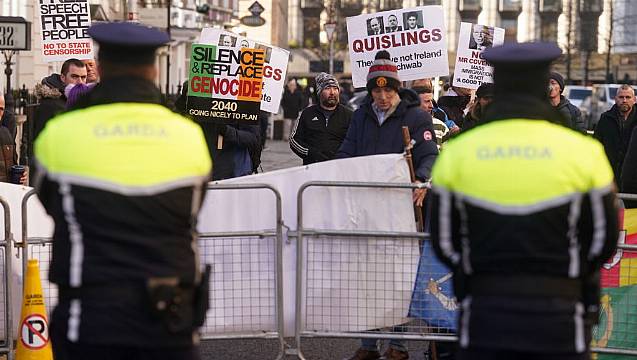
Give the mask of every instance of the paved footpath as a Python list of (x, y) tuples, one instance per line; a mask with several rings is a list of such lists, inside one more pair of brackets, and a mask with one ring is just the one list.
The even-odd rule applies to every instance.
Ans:
[(283, 141), (267, 140), (265, 148), (262, 153), (262, 163), (259, 172), (267, 172), (280, 169), (298, 166), (302, 166), (302, 159), (292, 152), (287, 141)]
[[(201, 345), (202, 360), (274, 360), (279, 351), (278, 340), (239, 339), (235, 340), (204, 340)], [(360, 341), (356, 339), (308, 339), (302, 341), (305, 358), (309, 360), (340, 360), (349, 356), (359, 347)], [(267, 172), (302, 165), (302, 160), (291, 151), (288, 142), (268, 140), (262, 154), (262, 162), (260, 172)], [(424, 342), (407, 342), (410, 350), (410, 359), (423, 360), (426, 346)], [(294, 339), (290, 338), (285, 340), (290, 344), (294, 344)], [(292, 355), (285, 359), (295, 359)]]

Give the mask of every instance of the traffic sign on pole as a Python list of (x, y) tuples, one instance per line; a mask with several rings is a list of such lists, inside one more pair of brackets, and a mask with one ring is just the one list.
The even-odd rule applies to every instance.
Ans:
[(335, 32), (337, 24), (335, 23), (326, 23), (324, 26), (327, 37), (330, 42), (333, 40), (333, 36)]

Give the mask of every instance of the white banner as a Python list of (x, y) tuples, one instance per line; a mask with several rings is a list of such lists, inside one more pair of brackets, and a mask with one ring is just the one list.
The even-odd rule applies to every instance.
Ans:
[(46, 62), (60, 61), (64, 61), (71, 58), (84, 59), (93, 59), (93, 42), (91, 38), (88, 34), (88, 29), (91, 25), (90, 5), (88, 0), (75, 0), (73, 3), (65, 0), (47, 0), (46, 2), (40, 1), (39, 8), (42, 45), (42, 54)]
[(449, 72), (446, 35), (443, 8), (439, 6), (422, 6), (414, 8), (394, 10), (370, 14), (366, 14), (347, 18), (347, 24), (353, 87), (365, 87), (368, 72), (378, 51), (386, 49), (397, 66), (400, 79), (404, 81), (441, 76), (447, 76)]
[(493, 68), (487, 61), (482, 58), (482, 52), (487, 48), (494, 46), (498, 46), (504, 44), (505, 30), (501, 28), (462, 22), (459, 35), (457, 54), (454, 72), (454, 85), (465, 88), (476, 89), (483, 83), (493, 83)]
[(263, 78), (262, 99), (260, 109), (272, 113), (278, 113), (283, 91), (289, 58), (289, 51), (281, 48), (266, 44), (262, 44), (230, 32), (215, 28), (203, 28), (199, 40), (199, 44), (217, 45), (233, 47), (245, 47), (261, 49), (265, 49), (265, 64), (263, 72)]

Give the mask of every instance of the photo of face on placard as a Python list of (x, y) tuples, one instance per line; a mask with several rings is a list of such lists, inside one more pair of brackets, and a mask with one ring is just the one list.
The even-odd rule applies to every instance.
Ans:
[(472, 31), (469, 43), (469, 49), (473, 49), (482, 51), (488, 48), (493, 46), (494, 32), (494, 28), (483, 25), (473, 24)]
[(262, 44), (256, 43), (255, 44), (255, 49), (263, 49), (265, 52), (265, 62), (268, 63), (269, 63), (271, 58), (272, 52), (272, 48)]
[(420, 29), (424, 27), (423, 22), (422, 12), (418, 11), (413, 11), (415, 12), (408, 12), (403, 14), (403, 21), (404, 29), (407, 30), (415, 30)]
[(219, 42), (218, 45), (220, 46), (233, 47), (235, 46), (237, 42), (237, 38), (236, 37), (225, 34), (221, 34), (219, 38)]
[(383, 34), (384, 32), (384, 24), (383, 17), (375, 17), (367, 20), (367, 31), (368, 35), (376, 35)]
[(402, 31), (402, 25), (399, 25), (399, 21), (397, 15), (393, 14), (392, 14), (387, 17), (387, 18), (385, 30), (386, 33), (396, 32), (398, 31)]
[(242, 41), (241, 39), (240, 47), (245, 48), (249, 48), (250, 46), (248, 40), (244, 39)]

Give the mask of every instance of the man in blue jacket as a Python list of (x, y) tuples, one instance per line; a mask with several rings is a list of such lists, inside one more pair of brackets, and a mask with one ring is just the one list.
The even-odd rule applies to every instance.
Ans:
[[(389, 53), (383, 50), (377, 53), (376, 58), (369, 71), (367, 78), (367, 89), (370, 96), (354, 114), (345, 138), (336, 156), (342, 158), (391, 153), (401, 153), (405, 150), (401, 127), (408, 126), (411, 137), (415, 142), (412, 152), (417, 182), (427, 182), (430, 178), (432, 166), (438, 153), (431, 115), (421, 109), (419, 96), (411, 89), (402, 89), (396, 66), (390, 59)], [(380, 359), (376, 339), (363, 339), (362, 346), (349, 360), (373, 360)], [(384, 359), (393, 360), (408, 359), (407, 349), (400, 341), (392, 340)], [(414, 202), (421, 207), (427, 189), (414, 190)]]
[[(367, 90), (371, 95), (354, 114), (345, 138), (336, 155), (337, 158), (342, 158), (391, 153), (402, 153), (404, 149), (404, 143), (402, 135), (402, 126), (408, 126), (411, 137), (416, 142), (412, 151), (417, 182), (425, 182), (429, 180), (432, 166), (438, 153), (431, 116), (420, 108), (420, 99), (414, 91), (401, 88), (401, 81), (398, 76), (396, 64), (390, 60), (390, 54), (382, 49), (377, 55), (367, 77)], [(415, 191), (420, 206), (425, 194), (424, 189)]]

